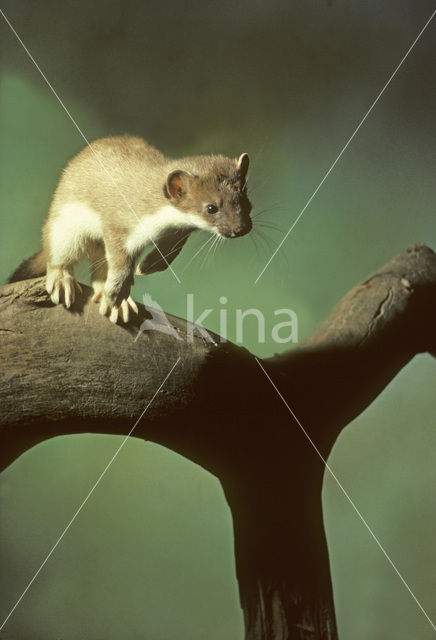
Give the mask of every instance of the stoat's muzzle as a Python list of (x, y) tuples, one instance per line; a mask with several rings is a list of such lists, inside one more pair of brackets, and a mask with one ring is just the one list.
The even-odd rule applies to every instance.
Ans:
[(241, 220), (239, 224), (233, 225), (229, 228), (219, 229), (219, 234), (226, 238), (234, 238), (243, 236), (247, 234), (252, 228), (252, 221), (248, 216), (245, 220)]

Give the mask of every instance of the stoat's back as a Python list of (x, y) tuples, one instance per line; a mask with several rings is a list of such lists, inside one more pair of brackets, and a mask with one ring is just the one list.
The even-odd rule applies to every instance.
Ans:
[(54, 214), (65, 204), (78, 201), (86, 204), (101, 215), (107, 218), (114, 216), (119, 220), (127, 217), (130, 222), (133, 214), (140, 217), (166, 204), (166, 199), (161, 187), (165, 182), (167, 160), (159, 151), (140, 138), (128, 136), (119, 136), (100, 139), (92, 143), (91, 147), (86, 147), (70, 161), (64, 170), (55, 193), (51, 207)]

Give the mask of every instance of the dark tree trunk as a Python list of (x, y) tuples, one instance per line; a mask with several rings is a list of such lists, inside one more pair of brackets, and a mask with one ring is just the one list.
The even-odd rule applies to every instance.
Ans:
[(57, 435), (85, 432), (127, 434), (175, 362), (181, 360), (133, 432), (134, 436), (159, 443), (184, 455), (219, 477), (233, 516), (237, 575), (248, 640), (329, 640), (337, 638), (328, 556), (322, 517), (321, 491), (326, 459), (341, 429), (366, 408), (403, 366), (418, 352), (436, 353), (436, 255), (424, 245), (414, 245), (348, 293), (310, 338), (299, 348), (261, 363), (283, 396), (279, 396), (252, 355), (243, 349), (217, 339), (213, 344), (197, 334), (192, 342), (186, 341), (186, 321), (169, 316), (181, 340), (155, 331), (145, 332), (134, 342), (139, 325), (148, 313), (143, 309), (135, 327), (114, 326), (98, 314), (87, 287), (73, 312), (49, 303), (41, 279), (18, 282), (1, 288), (0, 327), (4, 365), (1, 375), (1, 460), (3, 468), (36, 443)]

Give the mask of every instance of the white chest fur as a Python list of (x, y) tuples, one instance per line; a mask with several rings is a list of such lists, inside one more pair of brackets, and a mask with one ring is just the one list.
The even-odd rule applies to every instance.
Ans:
[(193, 227), (206, 230), (213, 232), (213, 226), (196, 214), (182, 212), (171, 205), (166, 205), (154, 213), (144, 216), (130, 233), (127, 238), (125, 246), (128, 252), (132, 254), (142, 251), (146, 246), (157, 240), (158, 236), (164, 231), (170, 228), (182, 228)]

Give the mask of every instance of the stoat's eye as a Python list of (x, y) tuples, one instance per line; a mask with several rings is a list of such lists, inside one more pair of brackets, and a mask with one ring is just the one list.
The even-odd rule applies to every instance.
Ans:
[(215, 204), (211, 203), (210, 203), (206, 205), (206, 212), (211, 215), (213, 215), (217, 213), (218, 212), (218, 208)]

